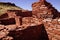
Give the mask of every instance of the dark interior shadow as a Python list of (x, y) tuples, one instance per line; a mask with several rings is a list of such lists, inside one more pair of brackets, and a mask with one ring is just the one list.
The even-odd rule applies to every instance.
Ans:
[(40, 35), (41, 39), (39, 40), (49, 40), (47, 32), (45, 28), (44, 24), (41, 24), (41, 29), (42, 27), (41, 32), (41, 37)]
[(14, 30), (15, 31), (10, 31), (10, 34), (9, 32), (8, 36), (12, 36), (14, 39), (12, 40), (49, 40), (47, 33), (43, 24), (35, 26), (29, 26), (27, 29), (18, 31)]

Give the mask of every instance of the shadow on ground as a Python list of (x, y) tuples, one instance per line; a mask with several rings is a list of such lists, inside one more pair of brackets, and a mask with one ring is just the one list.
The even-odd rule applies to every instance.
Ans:
[(17, 31), (13, 30), (15, 31), (10, 31), (10, 33), (8, 35), (13, 37), (14, 39), (12, 40), (49, 40), (47, 33), (43, 24), (35, 26), (33, 26), (31, 28), (31, 26), (24, 30)]

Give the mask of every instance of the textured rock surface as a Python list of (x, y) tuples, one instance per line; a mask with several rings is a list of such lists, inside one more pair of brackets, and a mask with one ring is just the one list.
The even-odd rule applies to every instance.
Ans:
[[(7, 12), (8, 16), (6, 16), (5, 17), (3, 15), (1, 16), (2, 19), (0, 19), (0, 24), (4, 24), (5, 23), (5, 25), (0, 25), (0, 38), (1, 40), (12, 40), (13, 39), (13, 40), (60, 40), (60, 15), (59, 12), (54, 7), (52, 7), (52, 5), (45, 0), (40, 0), (40, 2), (36, 2), (32, 4), (32, 11), (22, 11), (22, 10), (10, 10)], [(14, 19), (15, 20), (15, 24), (14, 21), (10, 19)], [(6, 25), (6, 24), (9, 24), (9, 25)], [(23, 14), (25, 14), (23, 15)], [(53, 19), (53, 18), (55, 18)], [(4, 23), (3, 22), (4, 21)], [(32, 13), (31, 12), (32, 12)], [(13, 14), (12, 14), (13, 13)], [(31, 13), (31, 14), (30, 13)], [(5, 15), (5, 14), (4, 14)], [(33, 15), (33, 16), (32, 16)], [(12, 22), (13, 22), (13, 23)], [(13, 23), (14, 23), (14, 24)], [(11, 25), (12, 24), (12, 25)]]
[(49, 40), (60, 40), (59, 36), (60, 38), (60, 25), (59, 21), (60, 23), (59, 19), (53, 19), (50, 21), (46, 21), (45, 19), (45, 22), (43, 21), (44, 24), (49, 37)]
[(34, 15), (39, 18), (56, 18), (58, 15), (57, 16), (58, 12), (51, 4), (44, 0), (45, 1), (41, 0), (40, 2), (36, 2), (32, 4), (32, 11), (33, 15)]

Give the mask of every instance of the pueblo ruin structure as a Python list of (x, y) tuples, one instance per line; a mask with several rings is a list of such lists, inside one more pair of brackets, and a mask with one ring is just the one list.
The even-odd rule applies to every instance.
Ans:
[(3, 40), (60, 40), (60, 14), (50, 3), (45, 0), (39, 0), (39, 2), (34, 2), (32, 5), (32, 11), (28, 11), (18, 10), (6, 10), (8, 11), (4, 14), (0, 16), (0, 39)]

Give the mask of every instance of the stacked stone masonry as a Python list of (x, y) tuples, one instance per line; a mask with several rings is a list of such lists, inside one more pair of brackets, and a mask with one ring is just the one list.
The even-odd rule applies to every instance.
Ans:
[[(40, 2), (36, 2), (32, 4), (32, 13), (33, 13), (33, 15), (35, 15), (37, 18), (49, 18), (50, 17), (50, 18), (55, 18), (58, 17), (58, 15), (59, 14), (58, 11), (51, 4), (46, 1), (44, 1), (42, 2), (40, 1)], [(47, 15), (47, 16), (44, 16), (44, 15)], [(55, 13), (58, 13), (58, 14)], [(42, 15), (42, 16), (41, 16)], [(48, 16), (49, 15), (49, 16)], [(44, 17), (43, 17), (44, 16)]]
[(16, 31), (20, 30), (24, 30), (31, 26), (34, 27), (32, 26), (37, 26), (38, 28), (37, 24), (38, 25), (44, 24), (44, 26), (47, 32), (49, 39), (50, 40), (60, 40), (60, 15), (58, 11), (49, 3), (45, 0), (41, 0), (38, 2), (36, 2), (32, 4), (32, 11), (28, 11), (16, 10), (6, 10), (8, 11), (4, 14), (0, 16), (0, 39), (5, 40), (10, 40), (15, 39), (13, 37), (9, 36), (8, 35), (10, 31), (16, 30)]
[(48, 18), (46, 22), (46, 18), (45, 21), (43, 20), (45, 22), (43, 22), (47, 32), (50, 40), (60, 40), (60, 19), (54, 19), (50, 20), (52, 19), (48, 20)]
[[(6, 37), (8, 35), (9, 31), (12, 31), (12, 30), (23, 30), (28, 28), (28, 26), (35, 26), (36, 25), (44, 24), (46, 30), (47, 32), (49, 37), (49, 40), (60, 40), (60, 19), (42, 19), (40, 20), (41, 19), (33, 18), (31, 17), (29, 18), (28, 16), (27, 18), (23, 18), (24, 20), (23, 20), (23, 25), (17, 27), (16, 25), (7, 25), (8, 26), (0, 25), (1, 28), (0, 29), (1, 31), (0, 31), (2, 34), (0, 34), (0, 38)], [(16, 29), (16, 28), (19, 28), (19, 29)], [(4, 29), (4, 28), (6, 28)], [(29, 19), (30, 19), (30, 20)], [(13, 26), (13, 27), (12, 27)]]

